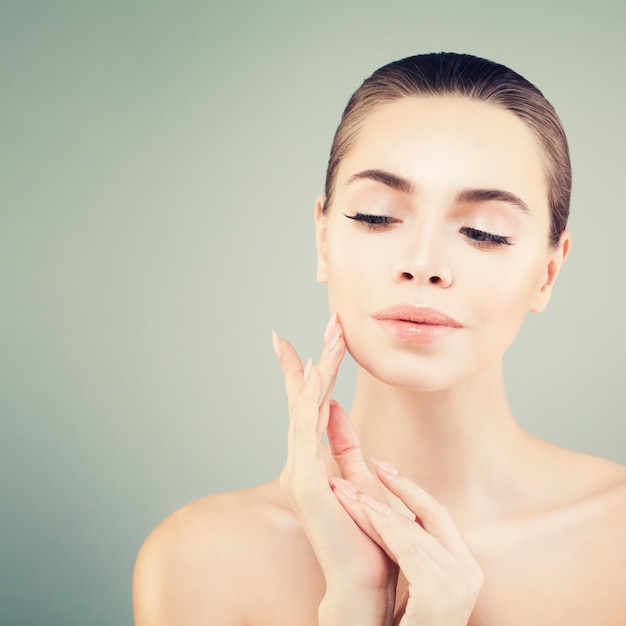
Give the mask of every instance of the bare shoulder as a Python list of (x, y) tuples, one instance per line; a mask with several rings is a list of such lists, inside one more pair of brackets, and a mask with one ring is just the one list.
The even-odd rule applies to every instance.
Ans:
[(310, 549), (297, 521), (282, 499), (277, 482), (272, 482), (252, 489), (213, 495), (188, 504), (163, 521), (147, 538), (137, 557), (133, 585), (133, 600), (136, 626), (194, 625), (211, 623), (226, 626), (237, 626), (249, 622), (248, 617), (253, 606), (258, 614), (258, 596), (263, 595), (265, 581), (280, 579), (294, 563), (282, 555), (290, 554), (292, 560), (310, 560)]
[(492, 523), (487, 523), (471, 541), (485, 573), (486, 580), (472, 624), (491, 624), (493, 616), (499, 616), (499, 623), (516, 624), (566, 624), (573, 626), (593, 623), (614, 626), (626, 624), (626, 484), (626, 467), (604, 459), (555, 447), (550, 444), (543, 444), (527, 467), (530, 488), (525, 494), (522, 506)]
[(588, 500), (589, 509), (595, 510), (607, 531), (612, 531), (613, 539), (622, 546), (624, 555), (626, 555), (626, 466), (600, 458), (591, 456), (586, 458), (586, 469), (590, 478), (592, 488)]
[(626, 466), (597, 456), (574, 452), (570, 452), (568, 456), (569, 465), (564, 465), (568, 478), (568, 482), (572, 485), (574, 492), (580, 494), (581, 501), (586, 502), (601, 515), (605, 513), (610, 514), (611, 520), (614, 515), (626, 515)]
[[(590, 455), (574, 453), (569, 479), (569, 485), (577, 485), (578, 498), (572, 498), (568, 504), (547, 518), (549, 522), (554, 522), (549, 543), (544, 544), (545, 568), (563, 581), (565, 589), (576, 590), (576, 600), (569, 603), (575, 613), (568, 618), (567, 623), (625, 624), (626, 613), (626, 466)], [(544, 587), (549, 588), (549, 580), (543, 580)]]
[(566, 516), (570, 515), (581, 523), (591, 524), (597, 529), (600, 524), (607, 532), (613, 528), (617, 534), (614, 538), (626, 547), (626, 466), (597, 456), (550, 446), (549, 452), (553, 461), (551, 468), (543, 477), (543, 485), (548, 500), (555, 504), (554, 510)]
[(536, 496), (534, 500), (540, 510), (561, 510), (587, 504), (593, 505), (598, 513), (604, 508), (610, 508), (617, 513), (620, 508), (626, 504), (626, 465), (621, 464), (595, 455), (564, 448), (530, 435), (531, 451), (527, 458), (524, 473)]
[[(546, 569), (553, 567), (552, 574), (561, 578), (566, 588), (579, 590), (576, 606), (579, 614), (595, 615), (599, 624), (623, 624), (626, 614), (626, 466), (592, 455), (575, 452), (564, 452), (554, 486), (560, 489), (560, 496), (554, 500), (560, 503), (543, 516), (538, 516), (538, 525), (529, 524), (530, 528), (545, 530), (545, 542), (541, 542), (543, 559)], [(569, 623), (578, 623), (572, 619)], [(549, 581), (542, 581), (547, 586)]]

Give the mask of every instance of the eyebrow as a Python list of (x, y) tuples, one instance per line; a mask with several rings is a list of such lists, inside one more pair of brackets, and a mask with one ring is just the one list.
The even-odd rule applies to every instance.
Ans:
[[(521, 198), (510, 192), (498, 189), (466, 188), (459, 193), (456, 198), (456, 203), (476, 203), (493, 201), (506, 203), (525, 213), (530, 213), (530, 208)], [(416, 188), (412, 181), (408, 179), (386, 171), (377, 169), (369, 169), (353, 174), (346, 183), (350, 184), (359, 180), (371, 180), (381, 183), (390, 188), (410, 195), (415, 193)]]
[(479, 189), (469, 188), (461, 191), (455, 200), (459, 203), (476, 203), (493, 201), (506, 203), (516, 208), (525, 213), (530, 213), (530, 208), (521, 198), (507, 191), (496, 189)]
[(395, 190), (408, 194), (413, 194), (415, 190), (413, 183), (408, 179), (383, 170), (373, 169), (369, 169), (354, 174), (348, 179), (347, 184), (364, 179), (379, 182)]

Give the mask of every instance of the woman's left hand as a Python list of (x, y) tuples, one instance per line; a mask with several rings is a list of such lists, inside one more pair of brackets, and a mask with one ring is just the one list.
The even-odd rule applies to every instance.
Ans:
[[(387, 504), (362, 493), (355, 494), (355, 488), (340, 479), (335, 479), (335, 493), (342, 505), (367, 534), (397, 563), (408, 584), (408, 589), (393, 622), (399, 626), (466, 626), (483, 583), (483, 572), (469, 550), (459, 531), (444, 506), (409, 479), (384, 462), (373, 460), (380, 481), (416, 516), (412, 521), (407, 515), (398, 513)], [(361, 523), (365, 515), (368, 524)]]
[[(290, 420), (287, 461), (280, 477), (281, 488), (303, 529), (316, 556), (326, 583), (325, 593), (318, 614), (320, 624), (349, 624), (387, 626), (392, 620), (398, 567), (362, 529), (370, 524), (365, 514), (361, 514), (360, 525), (356, 523), (340, 504), (331, 489), (337, 473), (357, 490), (377, 499), (385, 499), (385, 491), (369, 470), (363, 458), (358, 439), (345, 413), (338, 404), (330, 400), (338, 368), (346, 350), (338, 320), (333, 316), (325, 334), (325, 345), (318, 365), (309, 364), (304, 369), (296, 351), (287, 340), (274, 337), (275, 347), (285, 378)], [(328, 433), (328, 446), (323, 441), (324, 431)]]

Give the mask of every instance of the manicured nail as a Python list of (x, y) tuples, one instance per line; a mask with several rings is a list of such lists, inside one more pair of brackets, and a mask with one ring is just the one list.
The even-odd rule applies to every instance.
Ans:
[(334, 349), (342, 335), (341, 327), (337, 326), (329, 342), (326, 347), (325, 352), (330, 353)]
[(338, 314), (334, 313), (329, 320), (326, 326), (324, 336), (324, 343), (328, 343), (331, 337), (332, 332), (337, 322), (337, 315)]
[(383, 513), (383, 509), (377, 501), (366, 494), (360, 493), (358, 497), (366, 506), (377, 513)]
[(343, 479), (336, 477), (330, 477), (329, 480), (332, 489), (341, 492), (345, 496), (353, 500), (357, 500), (357, 492), (355, 488), (347, 481)]
[(274, 330), (272, 330), (272, 343), (274, 351), (279, 361), (282, 361), (283, 355), (283, 350), (278, 336)]
[(399, 475), (399, 472), (392, 466), (384, 461), (378, 459), (372, 458), (371, 461), (375, 467), (379, 469), (383, 472), (387, 474), (395, 476)]
[(327, 338), (327, 342), (323, 351), (323, 354), (328, 354), (334, 349), (342, 335), (342, 328), (337, 322), (335, 317), (335, 322), (331, 329), (331, 331)]
[(305, 383), (307, 383), (310, 377), (312, 368), (312, 360), (309, 358), (306, 365), (304, 370), (304, 374), (303, 378)]

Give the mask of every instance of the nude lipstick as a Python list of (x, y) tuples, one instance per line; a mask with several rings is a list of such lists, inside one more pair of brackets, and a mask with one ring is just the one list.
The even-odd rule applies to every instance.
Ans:
[(448, 337), (464, 327), (461, 323), (439, 310), (433, 308), (408, 304), (390, 306), (378, 312), (372, 316), (385, 332), (397, 340), (417, 345), (432, 345)]

